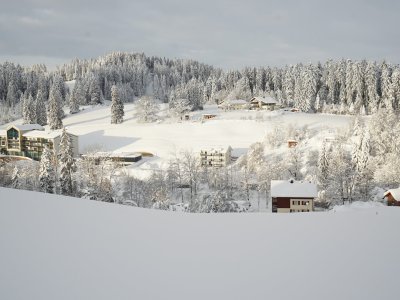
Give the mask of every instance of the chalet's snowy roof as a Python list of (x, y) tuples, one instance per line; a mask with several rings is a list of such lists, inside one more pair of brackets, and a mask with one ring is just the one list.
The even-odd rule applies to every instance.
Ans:
[(285, 180), (271, 180), (271, 197), (289, 197), (310, 198), (314, 198), (318, 196), (317, 188), (316, 184), (309, 182), (305, 181)]
[(267, 97), (253, 97), (251, 100), (251, 102), (262, 102), (266, 104), (277, 104), (278, 102), (273, 98), (269, 96), (265, 96)]
[(384, 193), (384, 196), (386, 196), (390, 193), (396, 201), (400, 201), (400, 188), (396, 188), (398, 189), (391, 189)]
[(6, 130), (0, 130), (0, 136), (6, 136)]
[(44, 130), (44, 127), (38, 124), (27, 124), (17, 125), (13, 124), (15, 125), (11, 125), (6, 129), (13, 127), (21, 131), (41, 130)]

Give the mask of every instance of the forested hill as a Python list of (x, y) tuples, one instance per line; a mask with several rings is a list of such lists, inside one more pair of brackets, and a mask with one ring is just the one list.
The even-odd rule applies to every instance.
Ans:
[[(40, 90), (46, 102), (48, 100), (50, 87), (56, 86), (61, 92), (63, 104), (67, 105), (72, 100), (82, 105), (101, 103), (105, 99), (110, 99), (112, 84), (117, 86), (123, 101), (131, 102), (143, 95), (151, 95), (164, 102), (168, 102), (173, 106), (175, 99), (188, 99), (193, 110), (200, 109), (205, 102), (220, 102), (226, 99), (247, 99), (252, 96), (262, 96), (268, 94), (277, 99), (284, 105), (293, 106), (308, 112), (324, 112), (346, 114), (370, 114), (382, 107), (398, 110), (400, 98), (400, 66), (384, 62), (343, 60), (336, 61), (330, 60), (322, 64), (298, 64), (281, 68), (261, 67), (256, 68), (248, 67), (241, 70), (225, 71), (193, 60), (171, 59), (156, 57), (149, 57), (141, 53), (130, 53), (114, 52), (96, 59), (84, 60), (76, 59), (49, 73), (44, 65), (37, 65), (27, 69), (7, 62), (0, 64), (0, 107), (3, 118), (12, 117), (21, 113), (20, 101), (31, 96), (34, 100)], [(69, 91), (61, 82), (76, 80), (74, 91)]]

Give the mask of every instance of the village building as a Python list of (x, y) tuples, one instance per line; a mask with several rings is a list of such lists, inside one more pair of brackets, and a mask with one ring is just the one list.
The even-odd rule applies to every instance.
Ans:
[(203, 120), (207, 120), (215, 118), (217, 115), (215, 114), (203, 114), (202, 117)]
[(231, 152), (232, 148), (230, 146), (226, 148), (214, 148), (206, 150), (201, 150), (200, 155), (200, 162), (202, 167), (222, 167), (227, 165), (230, 164), (231, 160)]
[(245, 109), (249, 108), (249, 104), (248, 101), (239, 99), (235, 99), (237, 100), (226, 100), (218, 106), (220, 108), (226, 110), (236, 110)]
[(251, 98), (250, 103), (251, 108), (254, 109), (261, 109), (274, 110), (278, 103), (276, 100), (269, 96), (265, 97), (255, 97)]
[(297, 146), (298, 142), (295, 140), (292, 139), (287, 141), (288, 145), (288, 148), (293, 148)]
[(292, 179), (288, 180), (271, 180), (272, 213), (282, 213), (305, 212), (309, 212), (314, 210), (314, 200), (318, 194), (317, 189), (317, 185), (313, 183), (306, 181), (296, 181)]
[(389, 206), (400, 206), (400, 188), (396, 188), (398, 189), (391, 189), (385, 192), (384, 195), (384, 199), (386, 199), (388, 207)]
[[(56, 154), (58, 151), (60, 146), (62, 130), (49, 131), (45, 131), (43, 127), (37, 124), (26, 124), (22, 125), (9, 125), (6, 130), (0, 130), (0, 153), (4, 155), (26, 157), (36, 160), (39, 160), (43, 151), (46, 146), (51, 149), (55, 150)], [(68, 133), (70, 137), (74, 156), (78, 156), (78, 136)]]

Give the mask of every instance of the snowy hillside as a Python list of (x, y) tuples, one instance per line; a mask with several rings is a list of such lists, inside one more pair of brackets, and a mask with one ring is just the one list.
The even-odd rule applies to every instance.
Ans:
[[(179, 122), (164, 117), (167, 113), (167, 108), (162, 106), (160, 114), (161, 121), (154, 123), (138, 123), (134, 116), (135, 110), (135, 104), (125, 104), (125, 111), (124, 124), (110, 124), (110, 106), (88, 106), (78, 114), (69, 115), (63, 120), (63, 124), (67, 127), (68, 131), (79, 136), (80, 153), (84, 153), (94, 146), (108, 151), (125, 152), (143, 151), (153, 153), (155, 157), (146, 159), (129, 170), (131, 174), (140, 177), (149, 175), (151, 170), (156, 170), (165, 166), (171, 158), (183, 150), (198, 152), (203, 149), (215, 147), (224, 147), (231, 146), (233, 150), (233, 155), (238, 156), (246, 153), (249, 146), (258, 141), (263, 141), (267, 133), (271, 132), (276, 127), (281, 131), (288, 126), (298, 129), (308, 125), (308, 129), (319, 133), (309, 146), (316, 151), (324, 138), (335, 135), (339, 129), (347, 129), (352, 119), (351, 116), (316, 114), (294, 113), (281, 110), (277, 111), (252, 111), (244, 110), (227, 112), (219, 109), (215, 105), (206, 106), (204, 110), (191, 113), (191, 120)], [(202, 115), (208, 113), (216, 114), (217, 118), (201, 122)]]
[(396, 208), (371, 206), (360, 209), (349, 209), (347, 213), (333, 212), (306, 214), (185, 214), (135, 208), (46, 194), (0, 188), (0, 299), (226, 299), (398, 299), (397, 277), (400, 264), (398, 253), (400, 242), (395, 231), (400, 225), (400, 211)]

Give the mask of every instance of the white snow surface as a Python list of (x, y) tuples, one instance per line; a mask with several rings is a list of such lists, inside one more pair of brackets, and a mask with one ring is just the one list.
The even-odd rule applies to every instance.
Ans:
[(400, 209), (396, 207), (374, 206), (357, 211), (345, 213), (261, 214), (186, 214), (136, 208), (54, 195), (0, 188), (0, 299), (36, 299), (40, 300), (55, 299), (142, 299), (229, 299), (363, 299), (398, 299), (399, 295), (397, 281), (400, 264), (398, 253), (400, 241), (395, 230), (400, 224)]
[(38, 124), (17, 124), (19, 125), (14, 125), (14, 127), (22, 131), (39, 130), (44, 130), (44, 127)]
[(318, 197), (317, 186), (315, 183), (305, 181), (277, 180), (271, 180), (271, 197), (289, 197), (310, 198), (314, 198)]

